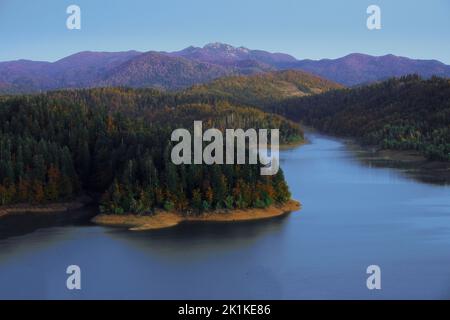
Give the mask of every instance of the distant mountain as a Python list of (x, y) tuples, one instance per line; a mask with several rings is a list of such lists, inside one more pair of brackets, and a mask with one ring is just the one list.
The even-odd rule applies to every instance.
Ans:
[[(85, 51), (64, 58), (53, 63), (27, 60), (20, 60), (8, 62), (0, 62), (0, 81), (4, 86), (0, 85), (0, 92), (30, 92), (63, 88), (78, 88), (96, 86), (98, 85), (98, 80), (107, 72), (125, 62), (141, 54), (137, 51), (119, 52), (95, 52)], [(10, 88), (7, 90), (2, 90), (3, 87)]]
[(184, 57), (184, 58), (223, 65), (228, 65), (231, 63), (236, 63), (242, 61), (254, 61), (261, 64), (277, 68), (282, 64), (295, 63), (297, 60), (293, 57), (287, 54), (279, 53), (272, 53), (260, 50), (251, 50), (244, 47), (234, 47), (230, 45), (221, 43), (212, 43), (206, 45), (202, 48), (192, 46), (180, 51), (170, 53), (170, 55)]
[(228, 68), (235, 68), (238, 70), (239, 74), (245, 75), (249, 75), (268, 72), (277, 70), (276, 68), (262, 62), (261, 62), (254, 60), (237, 60), (239, 61), (234, 61), (227, 63), (223, 63), (219, 65), (221, 65)]
[(18, 91), (13, 85), (8, 83), (0, 82), (0, 93), (13, 93)]
[(336, 83), (302, 71), (286, 70), (248, 76), (238, 76), (222, 78), (218, 79), (207, 84), (195, 86), (186, 91), (191, 94), (212, 95), (225, 97), (240, 104), (244, 104), (264, 108), (270, 108), (275, 104), (285, 99), (290, 98), (322, 93), (330, 90), (342, 88), (342, 86)]
[(198, 83), (206, 82), (221, 77), (240, 73), (236, 68), (226, 68), (218, 65), (190, 60), (180, 57), (174, 57), (155, 52), (149, 52), (140, 55), (135, 58), (130, 60), (107, 72), (99, 83), (102, 86), (116, 86), (141, 87), (150, 87), (164, 89), (180, 89), (188, 87)]
[(13, 92), (43, 90), (50, 89), (53, 81), (51, 77), (46, 70), (50, 69), (51, 63), (47, 62), (24, 60), (16, 60), (18, 61), (0, 62), (0, 84), (0, 91), (6, 92), (15, 91)]
[(110, 72), (124, 63), (143, 54), (137, 51), (117, 52), (97, 52), (85, 51), (67, 57), (57, 61), (51, 65), (50, 71), (53, 77), (55, 78), (57, 87), (87, 87), (96, 86), (98, 79), (101, 79), (105, 74)]
[(201, 48), (192, 46), (180, 51), (172, 52), (156, 52), (152, 51), (144, 53), (135, 51), (119, 52), (96, 52), (86, 51), (74, 54), (52, 63), (40, 61), (21, 60), (5, 62), (0, 62), (0, 93), (10, 93), (33, 92), (67, 88), (80, 88), (108, 86), (154, 87), (171, 90), (183, 89), (194, 84), (202, 84), (221, 77), (235, 75), (251, 75), (289, 69), (306, 71), (347, 86), (351, 86), (383, 80), (390, 77), (416, 73), (426, 78), (435, 75), (450, 78), (450, 66), (435, 60), (417, 60), (389, 55), (378, 57), (361, 54), (352, 54), (338, 59), (308, 60), (298, 60), (287, 54), (256, 50), (219, 43), (211, 43)]
[(355, 53), (338, 59), (306, 60), (296, 61), (298, 62), (284, 64), (281, 68), (292, 69), (298, 69), (310, 72), (315, 74), (337, 82), (347, 86), (351, 86), (383, 80), (393, 77), (397, 77), (409, 74), (417, 74), (423, 77), (428, 78), (433, 75), (445, 77), (450, 77), (450, 66), (442, 63), (436, 60), (419, 60), (396, 56), (391, 54), (379, 57)]
[(36, 61), (22, 60), (7, 62), (0, 62), (0, 92), (7, 93), (17, 93), (43, 91), (64, 88), (81, 88), (107, 86), (151, 87), (173, 90), (185, 88), (195, 84), (207, 82), (220, 77), (241, 74), (251, 74), (273, 70), (272, 66), (253, 60), (227, 60), (220, 64), (197, 60), (162, 52), (149, 52), (143, 53), (135, 51), (119, 52), (95, 52), (85, 51), (64, 58), (53, 63)]

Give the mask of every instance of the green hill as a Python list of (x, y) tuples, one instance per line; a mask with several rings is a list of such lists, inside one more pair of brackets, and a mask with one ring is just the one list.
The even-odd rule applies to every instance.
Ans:
[(417, 150), (430, 159), (450, 161), (450, 79), (434, 77), (428, 80), (424, 80), (415, 75), (399, 78), (395, 78), (379, 83), (352, 89), (336, 90), (313, 96), (298, 98), (293, 98), (280, 105), (276, 111), (291, 119), (303, 122), (327, 133), (344, 136), (356, 137), (360, 142), (388, 149)]
[(185, 92), (192, 95), (219, 96), (241, 103), (265, 109), (271, 109), (274, 105), (287, 98), (296, 97), (300, 97), (325, 92), (332, 89), (342, 88), (342, 86), (328, 80), (304, 72), (287, 70), (260, 74), (249, 76), (237, 76), (221, 78), (204, 85), (196, 85)]

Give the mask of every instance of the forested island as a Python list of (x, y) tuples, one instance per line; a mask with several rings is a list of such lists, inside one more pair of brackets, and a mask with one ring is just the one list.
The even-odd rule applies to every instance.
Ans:
[(57, 91), (34, 95), (4, 96), (0, 98), (0, 119), (2, 123), (0, 135), (0, 205), (7, 205), (27, 203), (34, 205), (68, 201), (85, 194), (93, 196), (98, 202), (101, 213), (121, 215), (128, 214), (151, 215), (160, 210), (195, 215), (220, 210), (258, 208), (262, 209), (287, 203), (291, 196), (282, 171), (273, 176), (260, 176), (260, 165), (174, 165), (170, 159), (170, 151), (173, 144), (170, 139), (171, 133), (175, 128), (192, 128), (193, 120), (202, 120), (205, 127), (223, 128), (280, 128), (280, 143), (302, 142), (303, 132), (298, 125), (279, 116), (266, 113), (254, 108), (232, 104), (221, 98), (187, 95), (179, 93), (165, 93), (150, 89), (99, 88), (94, 89)]

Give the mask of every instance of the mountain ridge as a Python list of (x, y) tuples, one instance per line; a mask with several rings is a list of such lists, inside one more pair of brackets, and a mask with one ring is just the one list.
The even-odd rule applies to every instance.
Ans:
[(329, 79), (347, 86), (352, 86), (380, 81), (393, 77), (400, 77), (409, 74), (416, 74), (429, 79), (432, 75), (443, 77), (450, 77), (450, 66), (434, 59), (413, 59), (406, 57), (389, 54), (378, 56), (373, 56), (361, 53), (352, 53), (340, 58), (334, 59), (309, 60), (311, 59), (299, 60), (295, 63), (282, 66), (286, 68), (300, 69)]
[(244, 75), (250, 75), (288, 69), (305, 71), (346, 86), (353, 86), (380, 81), (392, 77), (397, 77), (409, 74), (417, 74), (428, 79), (433, 75), (450, 78), (450, 66), (436, 60), (413, 59), (389, 54), (381, 56), (373, 56), (361, 53), (352, 53), (340, 58), (314, 60), (308, 59), (298, 60), (289, 54), (249, 49), (243, 46), (237, 47), (227, 44), (216, 42), (200, 47), (191, 46), (181, 50), (172, 52), (154, 51), (142, 52), (133, 50), (116, 52), (98, 51), (81, 51), (53, 62), (28, 60), (24, 59), (0, 62), (0, 93), (25, 93), (70, 88), (86, 88), (104, 86), (152, 87), (169, 90), (180, 90), (196, 84), (202, 84), (222, 77)]

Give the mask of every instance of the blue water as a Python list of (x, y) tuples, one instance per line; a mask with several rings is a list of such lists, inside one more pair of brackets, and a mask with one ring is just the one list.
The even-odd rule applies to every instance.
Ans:
[[(309, 133), (310, 144), (281, 152), (281, 164), (294, 198), (302, 201), (303, 209), (284, 217), (268, 220), (232, 224), (202, 223), (189, 223), (170, 229), (139, 233), (90, 225), (73, 225), (40, 229), (22, 236), (9, 237), (0, 241), (0, 298), (77, 299), (81, 298), (192, 299), (315, 299), (450, 298), (450, 187), (422, 183), (402, 175), (398, 170), (373, 168), (359, 161), (339, 140)], [(66, 267), (73, 264), (80, 265), (82, 290), (69, 292), (66, 287)], [(366, 286), (366, 267), (374, 264), (381, 267), (381, 290), (368, 290)]]

